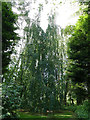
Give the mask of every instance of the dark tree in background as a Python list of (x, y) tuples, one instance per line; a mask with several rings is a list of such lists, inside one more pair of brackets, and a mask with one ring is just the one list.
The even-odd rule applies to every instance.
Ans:
[[(10, 58), (12, 53), (14, 53), (14, 47), (18, 41), (19, 39), (18, 35), (17, 34), (16, 32), (15, 34), (15, 30), (17, 30), (16, 23), (18, 16), (12, 11), (12, 7), (11, 3), (2, 2), (2, 74), (4, 75), (3, 79), (4, 77), (8, 82), (8, 78), (9, 78), (9, 84), (6, 84), (6, 80), (5, 83), (3, 80), (2, 87), (2, 107), (3, 105), (2, 110), (2, 119), (3, 117), (7, 119), (9, 118), (7, 118), (8, 116), (10, 119), (10, 115), (12, 117), (16, 117), (16, 113), (12, 112), (18, 107), (20, 103), (19, 94), (18, 89), (18, 85), (16, 85), (16, 88), (14, 83), (12, 79), (13, 78), (8, 77), (6, 77), (5, 78), (5, 74), (7, 74), (7, 76), (9, 76), (10, 71), (9, 70), (8, 65), (10, 64), (11, 58)], [(12, 74), (14, 73), (12, 72), (11, 72)], [(7, 114), (10, 113), (9, 115)], [(8, 89), (9, 88), (11, 89)], [(13, 91), (14, 90), (16, 91)]]
[(7, 72), (7, 67), (10, 61), (10, 55), (12, 54), (14, 46), (15, 46), (16, 42), (19, 38), (17, 34), (16, 32), (15, 34), (15, 30), (17, 30), (17, 26), (16, 28), (15, 25), (17, 19), (17, 15), (13, 13), (12, 8), (10, 3), (8, 3), (2, 2), (2, 72), (3, 74)]
[[(77, 99), (77, 103), (79, 104), (82, 103), (82, 102), (84, 99), (90, 97), (86, 94), (84, 93), (89, 93), (90, 86), (89, 81), (89, 77), (90, 73), (89, 69), (90, 65), (90, 59), (89, 55), (90, 49), (89, 50), (90, 46), (90, 45), (89, 41), (90, 42), (88, 34), (88, 20), (89, 16), (86, 12), (82, 17), (81, 15), (78, 21), (70, 38), (69, 37), (68, 48), (68, 55), (70, 60), (71, 58), (70, 70), (69, 68), (71, 79), (76, 83), (78, 83), (78, 87), (76, 89), (77, 93), (76, 91)], [(82, 92), (79, 92), (80, 90)]]

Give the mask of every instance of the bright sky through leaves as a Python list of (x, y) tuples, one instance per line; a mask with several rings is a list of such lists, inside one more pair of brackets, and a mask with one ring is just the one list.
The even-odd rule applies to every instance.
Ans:
[(77, 11), (79, 10), (79, 6), (78, 2), (72, 2), (72, 0), (63, 1), (62, 3), (58, 2), (60, 0), (55, 1), (57, 0), (51, 0), (47, 3), (49, 4), (44, 5), (44, 6), (41, 16), (41, 27), (45, 30), (46, 29), (48, 24), (47, 20), (48, 18), (47, 19), (47, 14), (50, 14), (51, 9), (54, 13), (55, 10), (56, 16), (56, 21), (55, 19), (56, 24), (62, 27), (63, 28), (64, 28), (69, 24), (75, 24), (78, 18), (78, 16), (74, 16), (73, 14)]
[[(46, 30), (46, 29), (48, 25), (48, 20), (47, 20), (48, 18), (48, 14), (49, 16), (51, 12), (51, 10), (53, 14), (55, 11), (56, 15), (56, 21), (55, 19), (56, 24), (62, 27), (63, 28), (64, 28), (69, 24), (75, 24), (78, 18), (78, 16), (74, 16), (73, 14), (77, 11), (79, 10), (79, 6), (78, 2), (76, 2), (73, 0), (36, 0), (34, 3), (34, 0), (32, 0), (32, 2), (29, 8), (30, 10), (29, 16), (31, 19), (35, 19), (36, 14), (38, 14), (38, 8), (39, 4), (43, 5), (43, 9), (42, 9), (40, 17), (41, 17), (40, 20), (40, 24), (43, 29)], [(15, 11), (16, 11), (16, 9), (12, 9)]]
[[(41, 11), (40, 18), (40, 25), (44, 31), (46, 31), (48, 24), (48, 17), (50, 14), (52, 10), (52, 13), (54, 13), (55, 11), (56, 17), (55, 23), (59, 26), (63, 28), (64, 28), (68, 25), (70, 25), (75, 24), (77, 20), (80, 17), (76, 15), (75, 17), (74, 14), (74, 13), (79, 10), (79, 6), (78, 2), (74, 2), (74, 0), (35, 0), (35, 3), (34, 0), (32, 0), (32, 2), (29, 7), (28, 5), (27, 8), (28, 9), (30, 10), (29, 15), (30, 19), (34, 20), (37, 17), (35, 17), (38, 13), (38, 8), (40, 4), (44, 7), (43, 8)], [(23, 37), (23, 27), (26, 26), (25, 21), (23, 21), (23, 23), (19, 26), (21, 26), (20, 28), (22, 29), (18, 30), (16, 31), (20, 34), (19, 35)], [(13, 8), (13, 11), (17, 13), (19, 13), (19, 11), (15, 8)], [(27, 2), (29, 1), (30, 3), (30, 0), (26, 0)], [(22, 46), (22, 42), (20, 40), (20, 42)], [(18, 49), (20, 52), (20, 47)], [(20, 20), (19, 21), (20, 23)]]

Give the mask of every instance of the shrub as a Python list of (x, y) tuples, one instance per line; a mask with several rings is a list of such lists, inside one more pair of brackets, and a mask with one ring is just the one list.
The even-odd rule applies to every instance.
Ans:
[(75, 111), (77, 108), (77, 106), (75, 105), (70, 105), (72, 106), (67, 106), (65, 109), (75, 112)]
[(86, 101), (82, 104), (84, 105), (81, 105), (77, 106), (77, 108), (75, 112), (78, 118), (84, 118), (88, 120), (89, 114), (89, 108), (90, 110), (89, 105), (90, 103), (87, 101)]
[(16, 118), (17, 117), (17, 113), (16, 115), (15, 110), (19, 108), (20, 104), (20, 91), (19, 93), (20, 89), (20, 86), (17, 86), (15, 83), (11, 82), (13, 83), (9, 83), (9, 85), (3, 83), (2, 89), (3, 87), (2, 92), (2, 116), (3, 120), (5, 118)]

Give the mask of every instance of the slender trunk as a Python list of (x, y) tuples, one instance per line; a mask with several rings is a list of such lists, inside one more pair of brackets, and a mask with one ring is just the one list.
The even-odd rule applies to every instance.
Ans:
[(67, 93), (68, 89), (67, 91), (68, 87), (68, 82), (66, 82), (65, 87), (65, 92), (64, 97), (64, 101), (65, 107), (67, 103), (66, 98)]
[(63, 57), (61, 52), (61, 60), (62, 58), (61, 63), (61, 84), (60, 97), (60, 104), (62, 107), (63, 103), (63, 60), (62, 56)]

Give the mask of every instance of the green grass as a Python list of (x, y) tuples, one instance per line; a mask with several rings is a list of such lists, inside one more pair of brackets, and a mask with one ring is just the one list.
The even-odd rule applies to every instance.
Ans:
[(18, 112), (19, 116), (19, 118), (23, 119), (22, 118), (24, 119), (25, 118), (33, 119), (37, 119), (40, 118), (38, 119), (51, 118), (58, 118), (56, 119), (61, 118), (75, 118), (75, 114), (74, 116), (73, 112), (69, 111), (63, 111), (60, 113), (55, 113), (54, 115), (50, 114), (46, 116), (41, 114), (36, 115), (38, 114), (36, 114), (32, 115), (31, 113), (27, 112)]
[(30, 113), (26, 112), (18, 112), (18, 114), (20, 117), (21, 118), (47, 118), (47, 116), (41, 115), (31, 115)]
[(69, 111), (64, 111), (61, 113), (57, 113), (53, 116), (56, 118), (75, 118), (75, 114), (74, 116), (73, 112)]

